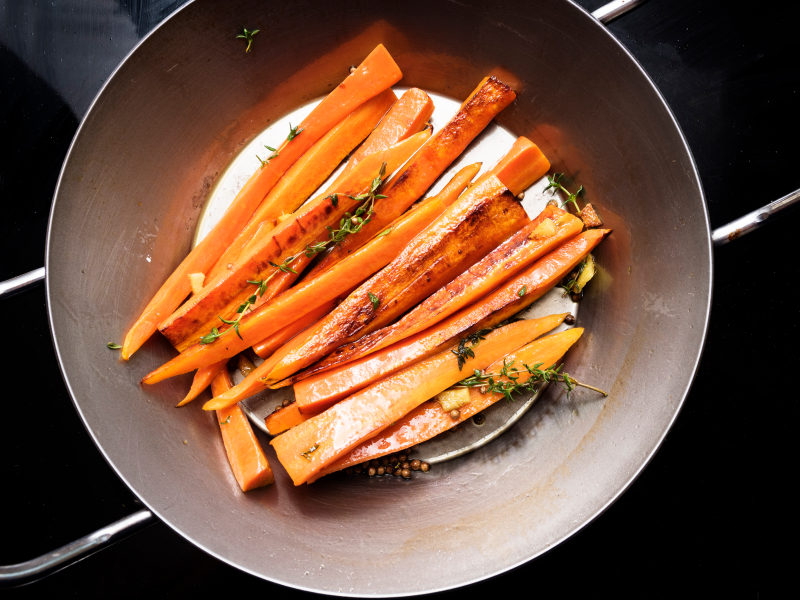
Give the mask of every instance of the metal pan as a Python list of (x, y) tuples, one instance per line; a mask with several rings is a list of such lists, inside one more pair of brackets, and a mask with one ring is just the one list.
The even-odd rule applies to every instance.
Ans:
[[(409, 2), (396, 5), (296, 2), (270, 4), (244, 0), (230, 3), (193, 2), (176, 13), (136, 48), (108, 82), (82, 123), (63, 168), (50, 221), (47, 254), (47, 293), (54, 341), (66, 382), (89, 433), (115, 470), (156, 516), (204, 550), (243, 570), (285, 585), (336, 594), (406, 595), (456, 587), (500, 573), (541, 554), (590, 522), (621, 494), (649, 461), (676, 417), (693, 378), (705, 337), (712, 283), (711, 244), (722, 243), (764, 220), (751, 215), (743, 225), (711, 233), (699, 179), (683, 136), (652, 81), (598, 20), (567, 0), (494, 3)], [(146, 299), (187, 251), (208, 189), (239, 149), (271, 120), (320, 95), (342, 78), (342, 66), (357, 63), (378, 41), (386, 44), (404, 71), (404, 83), (460, 99), (489, 71), (499, 73), (517, 88), (520, 99), (497, 119), (503, 128), (539, 143), (557, 170), (571, 173), (584, 185), (614, 233), (596, 253), (604, 272), (579, 318), (589, 333), (568, 357), (571, 373), (611, 391), (608, 400), (577, 391), (569, 398), (550, 393), (504, 435), (469, 456), (441, 464), (432, 473), (399, 487), (396, 481), (332, 478), (295, 489), (278, 468), (276, 485), (242, 495), (233, 482), (211, 416), (171, 408), (187, 382), (186, 378), (144, 391), (137, 383), (142, 375), (172, 355), (164, 341), (153, 338), (130, 363), (121, 364), (104, 344), (121, 335)], [(230, 42), (230, 33), (255, 20), (270, 24), (270, 51), (245, 55)], [(374, 577), (376, 558), (388, 573), (399, 567), (416, 578)], [(55, 562), (45, 559), (15, 571), (31, 578)], [(797, 199), (797, 194), (759, 213), (769, 215)], [(134, 522), (147, 522), (146, 510)]]

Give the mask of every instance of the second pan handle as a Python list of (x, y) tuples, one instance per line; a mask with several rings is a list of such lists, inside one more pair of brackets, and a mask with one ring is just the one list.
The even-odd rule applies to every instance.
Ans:
[[(771, 217), (787, 213), (792, 209), (800, 206), (800, 189), (795, 191), (767, 205), (753, 211), (723, 226), (712, 231), (712, 240), (714, 247), (719, 247), (742, 236), (762, 226)], [(647, 1), (645, 0), (614, 0), (592, 12), (592, 16), (602, 23), (606, 24)]]

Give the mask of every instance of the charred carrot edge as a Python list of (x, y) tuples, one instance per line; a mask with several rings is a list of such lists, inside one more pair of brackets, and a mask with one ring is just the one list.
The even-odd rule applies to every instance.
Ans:
[(281, 408), (268, 415), (265, 419), (265, 424), (270, 434), (274, 436), (282, 433), (290, 429), (311, 418), (316, 415), (307, 415), (300, 413), (295, 403), (285, 407)]
[[(410, 338), (333, 370), (318, 374), (295, 384), (294, 391), (296, 400), (295, 404), (301, 413), (316, 414), (342, 399), (379, 380), (420, 361), (435, 353), (453, 349), (458, 343), (458, 337), (454, 336), (442, 342), (428, 331), (424, 331)], [(537, 337), (553, 329), (562, 323), (567, 314), (565, 313), (532, 320), (536, 322), (538, 328)]]
[[(283, 323), (285, 327), (321, 305), (349, 292), (366, 278), (389, 262), (423, 229), (445, 210), (437, 196), (428, 206), (422, 206), (403, 216), (394, 223), (389, 234), (378, 237), (338, 265), (317, 276), (312, 271), (303, 282), (279, 298), (244, 316), (239, 329), (242, 339), (228, 335), (222, 344), (216, 342), (207, 345), (197, 344), (150, 374), (144, 379), (144, 383), (155, 383), (169, 377), (190, 371), (234, 355), (254, 343), (260, 342), (278, 331)], [(447, 201), (469, 183), (466, 177), (460, 177), (456, 186), (447, 186), (441, 195)], [(262, 364), (259, 369), (267, 368)]]
[(382, 201), (381, 210), (358, 234), (345, 241), (326, 256), (323, 262), (336, 261), (353, 251), (386, 227), (420, 197), (488, 124), (497, 115), (515, 99), (516, 95), (510, 88), (494, 77), (490, 77), (483, 80), (457, 113), (411, 160), (408, 165), (388, 182), (380, 192), (389, 196)]
[[(351, 363), (359, 368), (348, 371), (349, 363), (340, 366), (333, 370), (320, 373), (309, 379), (305, 385), (316, 389), (306, 391), (302, 381), (295, 384), (295, 392), (301, 410), (312, 412), (329, 402), (355, 392), (375, 380), (406, 366), (412, 360), (460, 335), (482, 328), (492, 327), (527, 307), (550, 290), (580, 262), (603, 238), (609, 230), (590, 230), (571, 239), (535, 263), (525, 271), (478, 302), (465, 308), (441, 322), (411, 337), (376, 353), (376, 361), (382, 356), (385, 360), (371, 363), (371, 354)], [(330, 380), (326, 386), (322, 380)]]
[(288, 256), (299, 256), (308, 245), (328, 238), (327, 226), (337, 226), (346, 212), (353, 212), (362, 201), (354, 199), (369, 186), (385, 161), (387, 172), (397, 168), (431, 135), (424, 130), (393, 146), (384, 152), (372, 154), (351, 171), (341, 189), (337, 190), (338, 195), (319, 196), (305, 204), (271, 231), (251, 254), (239, 258), (232, 268), (222, 273), (159, 325), (161, 332), (181, 351), (201, 338), (206, 333), (219, 324), (219, 317), (230, 319), (237, 314), (237, 308), (253, 294), (255, 286), (248, 281), (258, 281), (278, 271), (272, 264), (281, 264)]
[(330, 130), (299, 158), (274, 186), (261, 203), (246, 225), (220, 257), (207, 275), (208, 282), (212, 280), (231, 263), (235, 262), (240, 253), (257, 231), (259, 235), (264, 235), (278, 224), (281, 215), (293, 213), (331, 174), (346, 156), (368, 136), (397, 99), (393, 91), (387, 89), (358, 107)]
[(483, 258), (507, 237), (529, 222), (526, 212), (498, 179), (492, 176), (482, 184), (474, 186), (433, 223), (413, 240), (392, 262), (358, 288), (314, 329), (304, 336), (299, 336), (280, 350), (281, 359), (264, 381), (269, 384), (282, 380), (318, 360), (343, 343), (350, 342), (389, 323), (443, 285)]
[[(227, 456), (233, 473), (236, 480), (243, 492), (273, 483), (274, 477), (268, 461), (251, 427), (247, 417), (239, 406), (233, 406), (215, 412), (219, 424)], [(212, 394), (218, 395), (230, 389), (232, 385), (227, 369), (223, 369), (211, 384)]]
[(194, 377), (190, 390), (187, 395), (176, 407), (181, 407), (192, 401), (211, 385), (212, 381), (216, 378), (225, 367), (227, 362), (227, 358), (211, 365), (198, 369)]
[(233, 240), (275, 183), (298, 158), (332, 127), (358, 106), (388, 88), (401, 79), (402, 73), (383, 45), (378, 45), (357, 69), (326, 97), (298, 127), (299, 134), (291, 142), (287, 140), (279, 147), (279, 155), (250, 178), (216, 226), (189, 254), (161, 287), (128, 332), (123, 345), (122, 356), (126, 361), (156, 330), (159, 322), (178, 308), (191, 291), (188, 275), (192, 273), (207, 272), (224, 250)]
[[(422, 404), (379, 434), (356, 447), (348, 454), (319, 472), (309, 483), (323, 476), (362, 462), (398, 452), (404, 449), (426, 441), (483, 411), (505, 396), (501, 394), (481, 394), (478, 389), (473, 388), (469, 390), (471, 401), (459, 409), (460, 416), (454, 420), (449, 413), (443, 410), (439, 402), (433, 401)], [(549, 367), (558, 363), (571, 346), (580, 338), (583, 332), (583, 328), (575, 328), (536, 340), (485, 369), (487, 373), (499, 373), (503, 366), (504, 361), (533, 365), (539, 363)], [(529, 379), (528, 374), (521, 374), (518, 381), (522, 384)]]
[(286, 326), (267, 337), (257, 344), (253, 345), (253, 349), (258, 356), (265, 359), (271, 356), (280, 347), (299, 333), (315, 323), (324, 315), (331, 311), (336, 306), (336, 301), (332, 300), (327, 302)]
[(339, 459), (365, 440), (373, 437), (425, 401), (454, 384), (475, 369), (482, 369), (528, 343), (537, 328), (528, 321), (519, 321), (493, 331), (482, 340), (473, 357), (468, 359), (460, 370), (455, 356), (450, 352), (439, 353), (385, 379), (340, 402), (324, 412), (296, 426), (271, 441), (279, 460), (296, 485), (303, 483), (330, 464)]

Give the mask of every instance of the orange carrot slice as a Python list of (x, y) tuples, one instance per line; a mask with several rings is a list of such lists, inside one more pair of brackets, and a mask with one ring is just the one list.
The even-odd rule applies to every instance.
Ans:
[[(273, 483), (274, 479), (273, 474), (267, 459), (251, 427), (247, 417), (239, 406), (232, 406), (216, 412), (216, 414), (230, 466), (236, 480), (243, 492)], [(212, 394), (218, 395), (230, 389), (232, 385), (227, 369), (223, 369), (212, 383)]]
[(539, 216), (491, 252), (483, 259), (433, 294), (403, 317), (400, 321), (335, 350), (326, 358), (289, 379), (294, 383), (313, 374), (328, 370), (334, 366), (346, 363), (394, 343), (431, 326), (476, 301), (570, 238), (578, 234), (584, 226), (581, 220), (554, 206), (547, 206)]
[(251, 238), (266, 234), (278, 224), (281, 215), (293, 213), (331, 174), (353, 149), (368, 136), (397, 99), (393, 91), (387, 89), (358, 107), (329, 131), (295, 162), (268, 193), (246, 225), (208, 273), (207, 278), (210, 282), (231, 263), (235, 262), (243, 248)]
[[(425, 331), (384, 349), (327, 372), (320, 373), (296, 383), (294, 389), (296, 401), (294, 405), (301, 413), (316, 414), (342, 399), (353, 394), (371, 384), (436, 353), (451, 350), (458, 344), (458, 338), (454, 337), (442, 343), (430, 332)], [(561, 324), (567, 313), (532, 320), (537, 326), (536, 336), (546, 333)]]
[(280, 347), (299, 333), (315, 323), (323, 316), (331, 311), (336, 305), (336, 300), (331, 300), (318, 307), (286, 326), (272, 334), (257, 344), (253, 345), (253, 349), (259, 357), (266, 359), (271, 356)]
[(271, 435), (277, 435), (286, 431), (313, 417), (315, 415), (305, 415), (301, 413), (295, 403), (288, 406), (276, 410), (265, 418), (265, 424), (268, 430)]
[(176, 407), (180, 407), (192, 401), (204, 391), (220, 373), (226, 367), (227, 358), (211, 365), (198, 369), (194, 377), (190, 390), (187, 395)]
[(467, 359), (461, 371), (455, 356), (450, 352), (442, 352), (422, 361), (367, 388), (272, 440), (272, 444), (280, 461), (296, 485), (303, 483), (327, 466), (348, 453), (365, 440), (373, 437), (425, 401), (454, 384), (476, 369), (482, 369), (526, 344), (536, 332), (536, 326), (527, 321), (520, 321), (495, 330), (488, 334), (476, 349), (474, 357)]
[[(502, 394), (483, 394), (474, 387), (470, 391), (470, 403), (459, 409), (460, 416), (454, 420), (437, 401), (426, 402), (413, 410), (376, 436), (359, 445), (346, 455), (321, 471), (309, 483), (324, 475), (376, 458), (395, 453), (428, 440), (437, 435), (474, 416), (504, 397)], [(539, 363), (548, 368), (558, 363), (571, 346), (580, 338), (583, 332), (583, 328), (575, 328), (534, 341), (487, 368), (486, 373), (499, 374), (504, 364), (527, 364), (532, 366)], [(523, 372), (518, 379), (518, 383), (524, 383), (530, 378), (529, 374)]]
[(513, 101), (516, 96), (512, 90), (494, 77), (489, 77), (482, 82), (458, 112), (411, 160), (407, 166), (388, 182), (380, 192), (389, 196), (381, 203), (381, 210), (361, 231), (357, 236), (353, 236), (328, 254), (322, 262), (337, 261), (363, 244), (400, 215), (424, 193), (492, 119)]
[(338, 225), (346, 212), (353, 212), (363, 201), (355, 199), (356, 195), (367, 189), (385, 161), (387, 172), (397, 168), (431, 135), (425, 130), (382, 152), (372, 154), (351, 171), (337, 196), (319, 196), (305, 204), (289, 218), (283, 221), (268, 234), (249, 255), (240, 257), (234, 265), (205, 286), (201, 292), (192, 296), (181, 308), (159, 324), (159, 329), (180, 352), (199, 340), (215, 326), (220, 324), (220, 317), (230, 319), (237, 314), (237, 310), (254, 292), (257, 287), (248, 282), (262, 280), (278, 271), (272, 264), (280, 264), (289, 256), (300, 256), (307, 246), (328, 238), (327, 226)]
[(196, 344), (147, 376), (143, 381), (149, 384), (211, 364), (242, 351), (248, 346), (258, 343), (316, 309), (320, 306), (350, 292), (365, 279), (394, 259), (408, 243), (445, 211), (442, 200), (450, 203), (469, 182), (467, 175), (476, 171), (474, 166), (465, 169), (435, 198), (398, 219), (392, 226), (389, 234), (375, 237), (370, 243), (324, 273), (316, 274), (312, 271), (303, 282), (280, 297), (243, 317), (239, 329), (241, 339), (230, 334), (218, 341), (208, 345)]
[(529, 222), (526, 212), (497, 178), (491, 177), (482, 184), (474, 186), (429, 227), (419, 235), (386, 267), (364, 283), (316, 326), (281, 350), (282, 359), (266, 377), (265, 382), (269, 384), (282, 380), (314, 362), (341, 344), (352, 341), (389, 323), (443, 285), (480, 260), (508, 236)]
[(191, 291), (188, 275), (192, 273), (206, 273), (243, 227), (264, 197), (278, 180), (295, 161), (332, 127), (361, 104), (390, 87), (402, 78), (402, 73), (383, 45), (378, 45), (359, 67), (325, 98), (297, 128), (300, 133), (292, 141), (287, 140), (279, 148), (279, 156), (254, 174), (240, 191), (220, 221), (198, 246), (194, 248), (162, 286), (126, 335), (121, 356), (126, 360), (155, 332), (159, 323), (176, 309)]

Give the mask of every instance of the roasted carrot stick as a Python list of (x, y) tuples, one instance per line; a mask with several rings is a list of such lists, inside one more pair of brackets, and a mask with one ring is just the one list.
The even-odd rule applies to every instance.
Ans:
[(376, 238), (340, 263), (321, 274), (310, 273), (303, 282), (280, 297), (243, 317), (239, 329), (241, 339), (228, 335), (223, 339), (208, 345), (196, 344), (146, 377), (144, 383), (155, 383), (169, 377), (196, 369), (234, 355), (250, 345), (260, 342), (320, 306), (350, 291), (368, 277), (394, 259), (418, 233), (444, 212), (444, 203), (451, 202), (468, 183), (467, 174), (475, 171), (474, 167), (462, 170), (440, 194), (429, 202), (402, 216), (392, 225), (390, 233)]
[[(376, 436), (359, 445), (346, 455), (321, 471), (309, 483), (325, 475), (371, 459), (398, 452), (411, 446), (424, 442), (481, 412), (505, 396), (501, 394), (482, 394), (476, 387), (469, 390), (470, 402), (459, 409), (460, 416), (454, 420), (438, 401), (425, 402)], [(533, 365), (540, 363), (546, 368), (556, 364), (583, 333), (583, 328), (575, 328), (536, 340), (487, 368), (485, 373), (494, 374), (500, 380), (505, 379), (498, 376), (504, 364)], [(529, 374), (523, 373), (519, 375), (518, 382), (523, 383), (529, 379)]]
[(356, 195), (368, 188), (381, 169), (382, 163), (386, 163), (387, 172), (397, 168), (431, 135), (424, 130), (385, 151), (372, 154), (350, 171), (337, 195), (320, 196), (308, 202), (270, 232), (249, 255), (240, 257), (232, 267), (207, 284), (199, 294), (195, 294), (177, 311), (159, 324), (159, 328), (175, 347), (182, 351), (220, 323), (220, 317), (230, 319), (237, 313), (237, 309), (253, 294), (256, 288), (250, 281), (259, 281), (277, 272), (275, 265), (292, 256), (299, 256), (307, 246), (328, 238), (328, 226), (337, 225), (346, 212), (352, 212), (364, 201), (356, 199)]
[(385, 185), (381, 192), (389, 196), (381, 203), (381, 210), (362, 231), (333, 250), (323, 259), (323, 263), (338, 260), (363, 244), (401, 214), (423, 194), (495, 116), (513, 101), (516, 96), (512, 90), (494, 77), (489, 77), (482, 82), (454, 117), (412, 158), (407, 167), (403, 169)]
[(500, 179), (513, 194), (517, 196), (534, 182), (544, 176), (550, 170), (550, 163), (538, 147), (525, 137), (519, 137), (505, 156), (488, 172), (486, 176), (493, 175)]
[(299, 333), (312, 325), (336, 306), (336, 300), (330, 300), (272, 334), (257, 344), (253, 345), (253, 349), (258, 356), (265, 359), (272, 355), (276, 350)]
[(265, 418), (265, 424), (268, 430), (271, 435), (277, 435), (286, 431), (313, 417), (315, 415), (305, 415), (299, 412), (297, 405), (294, 403), (288, 406), (276, 410)]
[(218, 260), (206, 276), (210, 282), (231, 263), (235, 262), (242, 249), (258, 230), (258, 235), (264, 235), (278, 224), (281, 215), (293, 213), (330, 175), (347, 155), (372, 132), (381, 119), (398, 99), (391, 89), (387, 89), (358, 107), (329, 131), (296, 161), (268, 193), (246, 225)]
[[(350, 363), (297, 382), (294, 387), (296, 401), (294, 405), (301, 413), (316, 414), (338, 401), (353, 394), (371, 384), (436, 353), (453, 349), (458, 343), (458, 338), (454, 337), (440, 343), (434, 332), (424, 331), (409, 338)], [(533, 320), (537, 327), (536, 338), (561, 324), (567, 313)]]
[(278, 458), (296, 485), (301, 484), (330, 464), (345, 455), (365, 440), (373, 437), (425, 401), (454, 384), (476, 369), (482, 369), (524, 345), (536, 334), (536, 327), (527, 321), (520, 321), (495, 330), (488, 334), (476, 350), (474, 357), (467, 359), (461, 370), (453, 353), (447, 351), (437, 354), (374, 384), (272, 440)]
[(194, 377), (190, 390), (185, 398), (175, 406), (181, 407), (195, 399), (201, 393), (207, 388), (226, 366), (228, 359), (224, 359), (216, 363), (198, 369)]
[(311, 375), (351, 361), (410, 336), (431, 326), (476, 301), (570, 238), (578, 234), (584, 226), (581, 220), (554, 206), (547, 206), (539, 216), (470, 268), (429, 297), (395, 324), (383, 328), (335, 350), (328, 357), (289, 379), (292, 384)]
[(240, 191), (220, 221), (198, 246), (194, 248), (162, 286), (127, 333), (122, 350), (122, 356), (126, 361), (155, 331), (159, 323), (176, 309), (191, 291), (188, 275), (192, 273), (206, 273), (239, 232), (267, 193), (293, 163), (332, 127), (361, 104), (390, 87), (402, 78), (402, 73), (384, 47), (380, 44), (346, 80), (332, 91), (297, 127), (298, 135), (280, 146), (279, 155), (266, 166), (255, 173)]
[(482, 184), (475, 185), (429, 227), (419, 235), (386, 267), (364, 283), (316, 326), (281, 349), (282, 358), (264, 380), (267, 385), (282, 380), (319, 359), (343, 343), (352, 341), (389, 323), (440, 287), (480, 260), (508, 236), (530, 221), (521, 206), (497, 178), (491, 177)]
[[(260, 445), (251, 427), (247, 417), (239, 406), (232, 406), (216, 412), (217, 419), (230, 465), (235, 478), (243, 492), (259, 487), (273, 483), (274, 479), (272, 471)], [(212, 383), (212, 394), (218, 395), (230, 389), (232, 385), (227, 369), (223, 369)]]

